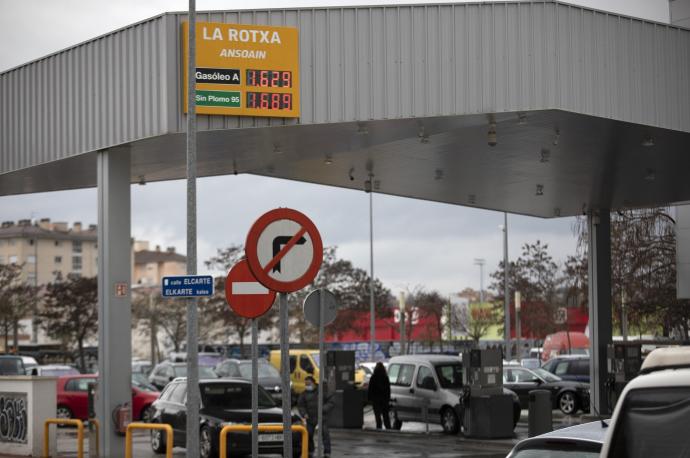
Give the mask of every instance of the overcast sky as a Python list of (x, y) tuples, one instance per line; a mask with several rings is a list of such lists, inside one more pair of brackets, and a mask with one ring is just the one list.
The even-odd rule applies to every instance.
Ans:
[[(374, 194), (375, 274), (395, 293), (404, 288), (422, 285), (446, 294), (468, 287), (479, 288), (479, 268), (473, 264), (475, 258), (486, 258), (485, 285), (489, 283), (488, 275), (502, 258), (502, 213)], [(310, 216), (320, 230), (326, 245), (338, 245), (340, 256), (352, 260), (357, 266), (369, 269), (369, 234), (368, 195), (362, 192), (246, 175), (198, 179), (198, 249), (200, 274), (206, 270), (202, 263), (220, 247), (243, 242), (250, 224), (263, 212), (279, 206), (296, 208)], [(168, 11), (186, 10), (188, 2), (176, 0), (0, 0), (0, 72), (134, 22)], [(132, 230), (134, 238), (185, 251), (185, 206), (172, 207), (169, 202), (185, 202), (185, 181), (174, 181), (132, 186)], [(0, 220), (51, 218), (56, 221), (97, 223), (96, 193), (94, 189), (0, 197)], [(558, 261), (575, 252), (576, 241), (572, 231), (573, 218), (543, 219), (509, 215), (510, 258), (518, 257), (521, 245), (539, 240), (548, 243), (552, 254)], [(668, 22), (668, 0), (580, 0), (573, 3), (662, 22)], [(314, 0), (288, 1), (262, 0), (221, 1), (197, 0), (198, 10), (306, 6), (411, 3), (375, 0), (361, 2)], [(247, 199), (247, 188), (252, 190), (251, 199)]]

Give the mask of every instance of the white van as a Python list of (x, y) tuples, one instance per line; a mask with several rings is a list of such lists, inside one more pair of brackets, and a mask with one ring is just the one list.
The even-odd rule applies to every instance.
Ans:
[[(462, 425), (462, 409), (460, 403), (463, 383), (462, 378), (463, 368), (461, 358), (444, 355), (406, 355), (391, 358), (387, 370), (391, 386), (391, 396), (393, 404), (391, 425), (396, 429), (400, 429), (404, 421), (425, 421), (424, 413), (427, 409), (428, 422), (440, 424), (446, 434), (456, 434)], [(515, 427), (520, 415), (520, 405), (517, 396), (512, 391), (504, 389), (506, 393), (512, 394), (514, 402), (513, 422)]]

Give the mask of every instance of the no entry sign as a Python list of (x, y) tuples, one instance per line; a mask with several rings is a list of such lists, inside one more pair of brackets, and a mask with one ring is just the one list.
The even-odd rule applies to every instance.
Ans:
[(287, 293), (299, 290), (306, 286), (315, 278), (323, 259), (323, 248), (320, 235), (313, 222), (305, 215), (295, 210), (284, 208), (269, 211), (260, 217), (250, 229), (245, 247), (248, 265), (258, 281), (271, 290)]
[(231, 309), (237, 314), (246, 318), (256, 318), (264, 314), (271, 308), (276, 296), (276, 292), (268, 289), (256, 280), (245, 259), (234, 265), (226, 277), (225, 290), (226, 299)]

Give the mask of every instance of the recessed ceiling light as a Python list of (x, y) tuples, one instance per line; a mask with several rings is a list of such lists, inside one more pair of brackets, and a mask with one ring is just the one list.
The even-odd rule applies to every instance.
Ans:
[(443, 178), (444, 174), (442, 169), (436, 169), (435, 172), (435, 180), (440, 180)]
[(329, 155), (327, 155), (324, 160), (325, 164), (329, 165), (333, 164), (333, 160), (331, 156)]
[(648, 181), (654, 181), (656, 177), (655, 171), (653, 169), (649, 168), (648, 168), (645, 175), (644, 179)]
[(655, 145), (653, 138), (652, 139), (651, 135), (646, 135), (641, 144), (645, 147), (651, 147)]
[(544, 186), (541, 184), (537, 184), (536, 187), (536, 195), (539, 196), (543, 196), (544, 192)]

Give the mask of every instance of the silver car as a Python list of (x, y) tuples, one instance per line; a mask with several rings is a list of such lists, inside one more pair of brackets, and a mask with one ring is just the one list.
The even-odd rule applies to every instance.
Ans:
[[(391, 386), (391, 397), (393, 402), (392, 417), (392, 427), (399, 429), (404, 421), (425, 421), (440, 424), (445, 433), (452, 434), (459, 432), (462, 421), (462, 408), (460, 404), (463, 383), (462, 378), (462, 362), (458, 357), (443, 355), (407, 355), (394, 357), (389, 360), (388, 373)], [(514, 400), (514, 424), (516, 424), (520, 414), (519, 402), (514, 393), (504, 389), (504, 392), (512, 395)]]

